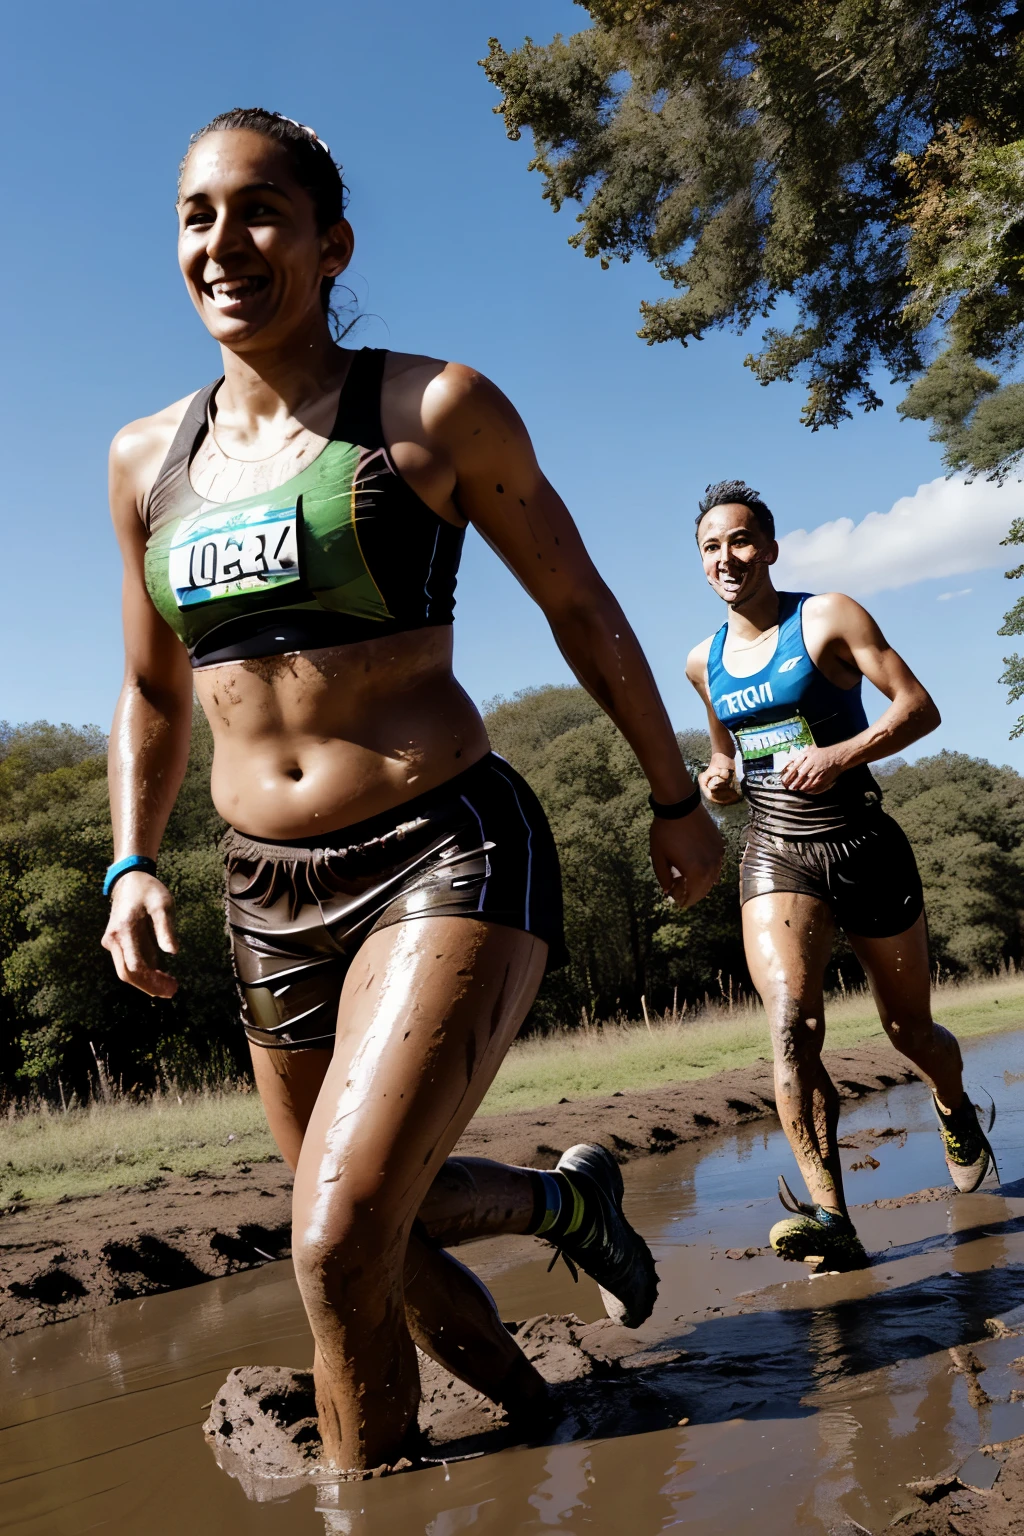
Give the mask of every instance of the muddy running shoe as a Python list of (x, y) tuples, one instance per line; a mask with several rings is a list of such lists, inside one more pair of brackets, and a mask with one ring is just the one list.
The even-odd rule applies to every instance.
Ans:
[[(980, 1124), (977, 1106), (972, 1103), (965, 1091), (961, 1105), (947, 1115), (933, 1097), (947, 1167), (954, 1184), (960, 1192), (969, 1193), (978, 1189), (991, 1166), (999, 1178), (998, 1169), (986, 1132)], [(987, 1131), (991, 1132), (996, 1116), (994, 1102), (989, 1113)]]
[(639, 1327), (652, 1313), (657, 1294), (658, 1280), (652, 1255), (645, 1241), (632, 1228), (623, 1214), (623, 1183), (619, 1167), (611, 1153), (599, 1145), (579, 1144), (562, 1153), (556, 1167), (582, 1200), (583, 1210), (575, 1231), (549, 1237), (557, 1250), (552, 1265), (560, 1255), (594, 1279), (598, 1284), (608, 1317), (630, 1329)]
[(850, 1271), (867, 1267), (870, 1261), (849, 1217), (797, 1200), (780, 1174), (779, 1179), (779, 1198), (785, 1209), (795, 1213), (772, 1226), (769, 1239), (771, 1246), (779, 1257), (793, 1262), (815, 1262), (820, 1270)]

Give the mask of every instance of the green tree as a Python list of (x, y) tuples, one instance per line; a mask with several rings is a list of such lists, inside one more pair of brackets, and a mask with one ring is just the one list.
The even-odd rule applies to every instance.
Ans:
[(571, 243), (602, 262), (644, 255), (676, 293), (641, 307), (646, 342), (698, 340), (708, 329), (749, 326), (785, 300), (796, 310), (795, 324), (766, 329), (762, 351), (746, 360), (760, 382), (801, 377), (808, 387), (803, 419), (812, 429), (839, 423), (855, 401), (868, 410), (881, 403), (873, 383), (879, 368), (902, 382), (920, 376), (943, 328), (950, 347), (912, 389), (902, 409), (931, 420), (952, 467), (968, 466), (999, 476), (1024, 449), (1023, 385), (1004, 385), (978, 362), (1013, 363), (1024, 336), (1024, 8), (1013, 0), (743, 0), (697, 7), (684, 0), (579, 0), (594, 25), (569, 38), (507, 50), (494, 38), (482, 67), (503, 96), (499, 106), (511, 139), (531, 129), (545, 196), (557, 211), (567, 199), (583, 205)]
[[(533, 1014), (540, 1025), (573, 1023), (585, 1008), (590, 1017), (607, 1017), (621, 1009), (634, 1016), (644, 995), (651, 1009), (668, 1006), (676, 990), (681, 1002), (718, 989), (718, 973), (742, 986), (746, 978), (734, 891), (740, 828), (733, 817), (726, 828), (729, 854), (723, 880), (703, 903), (684, 914), (662, 895), (650, 865), (648, 787), (634, 755), (612, 723), (581, 688), (551, 687), (520, 692), (510, 701), (493, 701), (484, 719), (494, 747), (528, 777), (549, 818), (561, 861), (570, 965), (548, 977)], [(706, 765), (711, 745), (705, 733), (688, 732), (679, 739), (693, 772)]]
[(1024, 909), (1024, 779), (1011, 769), (960, 753), (943, 752), (910, 765), (900, 764), (882, 778), (886, 809), (901, 823), (915, 850), (924, 885), (932, 959), (953, 972), (993, 968), (1006, 961), (1021, 962)]
[(102, 732), (38, 725), (0, 732), (0, 784), (5, 789), (0, 835), (0, 954), (4, 981), (0, 1065), (5, 1081), (47, 1092), (87, 1093), (101, 1072), (125, 1086), (153, 1086), (162, 1071), (188, 1078), (226, 1070), (244, 1060), (224, 927), (221, 864), (216, 846), (223, 828), (208, 796), (212, 743), (206, 720), (197, 716), (188, 770), (167, 830), (160, 868), (178, 903), (181, 955), (171, 964), (182, 985), (173, 1003), (154, 1001), (118, 982), (109, 956), (99, 947), (108, 909), (100, 887), (113, 849)]

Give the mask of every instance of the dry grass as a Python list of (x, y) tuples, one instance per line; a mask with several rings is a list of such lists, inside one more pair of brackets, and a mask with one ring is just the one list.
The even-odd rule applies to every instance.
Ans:
[[(23, 1200), (95, 1193), (117, 1186), (142, 1186), (168, 1172), (217, 1171), (277, 1156), (256, 1093), (229, 1086), (219, 1092), (162, 1095), (140, 1104), (128, 1100), (62, 1111), (41, 1105), (0, 1120), (0, 1205)], [(615, 1024), (515, 1044), (482, 1106), (482, 1114), (543, 1106), (557, 1102), (699, 1078), (771, 1055), (764, 1014), (758, 1005), (713, 1005), (689, 1020), (652, 1019), (650, 1031), (643, 1022)], [(1024, 1026), (1024, 976), (1012, 975), (937, 987), (934, 1015), (963, 1039)], [(829, 1001), (827, 1043), (832, 1046), (851, 1045), (882, 1034), (873, 1006), (864, 992)]]
[[(481, 1108), (483, 1114), (550, 1105), (563, 1097), (574, 1099), (704, 1077), (727, 1068), (743, 1067), (772, 1054), (767, 1025), (761, 1005), (750, 1003), (729, 1010), (726, 1005), (713, 1005), (690, 1022), (675, 1023), (661, 1018), (652, 1021), (650, 1032), (642, 1022), (578, 1031), (514, 1044)], [(962, 1038), (1024, 1026), (1024, 974), (961, 983), (940, 983), (934, 994), (934, 1016)], [(884, 1035), (869, 994), (860, 991), (828, 1000), (826, 1046), (843, 1047)]]

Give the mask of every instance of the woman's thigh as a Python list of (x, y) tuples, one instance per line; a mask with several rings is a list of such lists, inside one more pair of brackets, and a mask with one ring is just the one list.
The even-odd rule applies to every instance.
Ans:
[(331, 1061), (330, 1049), (280, 1050), (266, 1048), (249, 1042), (255, 1080), (271, 1132), (284, 1160), (295, 1171), (305, 1133)]
[(410, 1225), (428, 1188), (488, 1089), (535, 996), (544, 971), (548, 946), (533, 934), (458, 916), (405, 920), (371, 935), (354, 959), (341, 994), (336, 1045), (306, 1131), (295, 1184), (296, 1240), (329, 1247), (342, 1240), (358, 1218), (393, 1236)]

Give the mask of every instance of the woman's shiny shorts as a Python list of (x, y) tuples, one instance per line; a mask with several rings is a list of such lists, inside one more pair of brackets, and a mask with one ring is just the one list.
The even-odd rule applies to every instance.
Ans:
[(505, 760), (491, 753), (458, 776), (389, 812), (302, 843), (271, 843), (230, 830), (225, 838), (228, 925), (246, 1035), (253, 1044), (278, 1049), (332, 1048), (342, 986), (355, 954), (370, 933), (409, 919), (438, 915), (474, 918), (535, 934), (549, 945), (548, 969), (565, 963), (561, 879), (556, 849), (545, 815), (529, 786)]
[(875, 810), (861, 823), (832, 839), (784, 840), (752, 823), (740, 868), (741, 904), (758, 896), (781, 892), (817, 897), (828, 905), (839, 928), (853, 936), (884, 938), (903, 933), (916, 922), (924, 907), (921, 881), (910, 842), (897, 822), (880, 810)]

